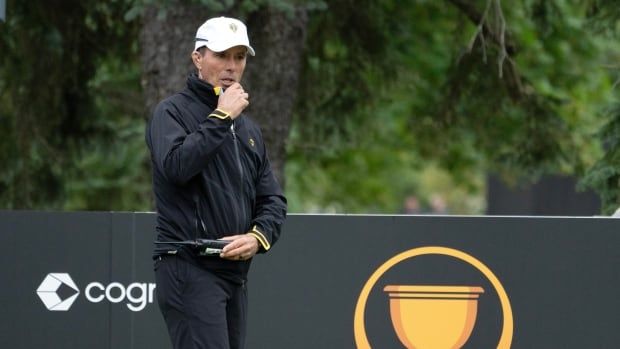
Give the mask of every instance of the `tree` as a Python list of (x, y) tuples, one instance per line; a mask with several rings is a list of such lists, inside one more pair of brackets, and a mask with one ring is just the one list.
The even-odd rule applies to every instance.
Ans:
[[(592, 4), (571, 4), (549, 1), (529, 1), (507, 6), (496, 0), (456, 1), (443, 2), (420, 2), (395, 5), (390, 2), (358, 4), (374, 15), (354, 23), (346, 21), (346, 1), (330, 4), (330, 14), (341, 20), (330, 20), (331, 16), (316, 19), (320, 24), (310, 22), (331, 36), (312, 49), (302, 81), (316, 88), (299, 110), (313, 110), (313, 120), (300, 120), (303, 128), (293, 130), (292, 159), (304, 159), (307, 168), (322, 168), (323, 171), (300, 171), (298, 164), (291, 164), (291, 171), (315, 178), (304, 178), (293, 184), (295, 197), (304, 197), (304, 202), (323, 207), (333, 205), (363, 211), (377, 204), (392, 211), (407, 188), (420, 188), (423, 183), (415, 179), (416, 167), (402, 168), (404, 160), (418, 168), (434, 163), (450, 174), (455, 183), (464, 183), (475, 191), (481, 190), (479, 178), (487, 171), (499, 172), (509, 181), (533, 180), (544, 173), (570, 173), (581, 177), (601, 151), (591, 135), (605, 122), (600, 112), (612, 99), (613, 76), (604, 68), (620, 49), (614, 40), (593, 34), (589, 14)], [(360, 197), (367, 192), (352, 190), (348, 196), (340, 188), (347, 182), (352, 189), (378, 182), (382, 184), (379, 195)], [(343, 81), (353, 70), (355, 83), (339, 88), (319, 86), (320, 81)], [(364, 49), (368, 43), (379, 44), (380, 59), (373, 59)], [(349, 173), (373, 173), (373, 178), (353, 176)], [(358, 28), (356, 23), (364, 23), (369, 29)], [(387, 159), (396, 156), (401, 161), (391, 162)]]
[[(612, 214), (620, 205), (620, 100), (618, 96), (617, 87), (620, 82), (620, 60), (616, 57), (615, 64), (608, 65), (615, 73), (615, 84), (616, 90), (614, 103), (608, 108), (605, 114), (607, 121), (597, 134), (603, 146), (603, 153), (593, 166), (589, 168), (581, 183), (583, 187), (592, 188), (598, 192), (603, 204), (603, 213)], [(605, 35), (616, 41), (620, 32), (620, 9), (616, 1), (592, 0), (588, 2), (589, 16), (592, 20), (592, 26), (599, 35)]]
[[(608, 105), (616, 99), (619, 7), (609, 0), (590, 0), (578, 2), (531, 0), (513, 3), (490, 0), (464, 1), (459, 0), (406, 2), (358, 0), (321, 1), (233, 0), (123, 0), (104, 3), (92, 1), (8, 3), (7, 23), (0, 23), (0, 156), (5, 166), (0, 171), (0, 201), (5, 208), (142, 209), (151, 208), (148, 154), (143, 139), (144, 122), (153, 106), (161, 99), (181, 88), (191, 67), (189, 56), (195, 29), (209, 16), (223, 14), (245, 19), (258, 57), (252, 57), (243, 81), (251, 96), (250, 114), (263, 126), (274, 166), (282, 178), (285, 164), (287, 179), (286, 191), (293, 211), (326, 210), (357, 212), (395, 212), (406, 193), (421, 192), (423, 201), (436, 190), (452, 195), (451, 202), (465, 203), (457, 212), (480, 212), (481, 202), (467, 203), (482, 191), (485, 171), (498, 172), (514, 182), (533, 179), (544, 173), (568, 173), (585, 178), (583, 183), (600, 191), (609, 210), (619, 204), (617, 142), (619, 113)], [(597, 131), (604, 140), (603, 148), (596, 140)]]
[(128, 10), (128, 4), (123, 2), (72, 1), (34, 2), (8, 1), (7, 23), (0, 23), (0, 129), (3, 136), (0, 142), (0, 158), (3, 165), (0, 171), (0, 200), (4, 208), (61, 208), (68, 199), (68, 178), (81, 179), (93, 178), (93, 173), (84, 173), (76, 164), (85, 157), (95, 141), (110, 140), (111, 130), (104, 122), (95, 106), (94, 90), (89, 85), (97, 70), (107, 57), (128, 58), (132, 53), (125, 48), (130, 47), (133, 28), (131, 22), (118, 27), (116, 20)]

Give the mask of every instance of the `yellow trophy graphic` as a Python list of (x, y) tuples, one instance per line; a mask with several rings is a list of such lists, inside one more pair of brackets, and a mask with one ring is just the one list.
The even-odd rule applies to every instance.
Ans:
[(447, 349), (460, 348), (467, 342), (475, 325), (477, 314), (478, 298), (484, 291), (481, 287), (473, 286), (403, 285), (388, 285), (383, 289), (389, 296), (391, 320), (396, 333), (402, 344), (409, 349)]

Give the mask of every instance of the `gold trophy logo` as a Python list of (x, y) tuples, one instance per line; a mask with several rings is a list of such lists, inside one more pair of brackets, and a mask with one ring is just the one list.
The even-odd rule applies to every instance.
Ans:
[[(382, 290), (389, 295), (390, 315), (393, 327), (401, 343), (407, 348), (426, 349), (461, 348), (468, 341), (475, 325), (478, 311), (478, 299), (485, 291), (479, 286), (401, 285), (388, 285)], [(513, 335), (513, 315), (509, 297), (497, 276), (486, 265), (476, 258), (462, 251), (443, 246), (426, 246), (411, 249), (395, 255), (378, 267), (365, 283), (360, 293), (355, 309), (353, 330), (357, 349), (372, 349), (373, 347), (367, 335), (365, 318), (366, 304), (371, 293), (383, 274), (399, 263), (422, 256), (434, 255), (451, 258), (464, 262), (477, 270), (486, 278), (497, 295), (502, 312), (502, 328), (496, 349), (510, 349)]]
[(408, 349), (448, 349), (461, 348), (468, 340), (476, 322), (478, 298), (484, 291), (481, 287), (473, 286), (396, 285), (387, 285), (383, 291), (389, 294), (390, 313), (393, 326), (400, 341)]

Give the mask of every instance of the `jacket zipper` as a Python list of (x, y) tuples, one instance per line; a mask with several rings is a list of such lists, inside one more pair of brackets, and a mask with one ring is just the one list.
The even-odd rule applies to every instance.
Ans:
[(237, 164), (239, 171), (241, 181), (243, 178), (243, 171), (241, 162), (240, 158), (238, 141), (237, 138), (235, 129), (235, 125), (234, 120), (231, 126), (231, 130), (233, 138), (235, 150)]
[[(235, 129), (235, 122), (233, 121), (231, 128), (235, 150), (236, 159), (238, 168), (239, 169), (240, 179), (239, 186), (240, 184), (240, 190), (241, 195), (243, 195), (244, 187), (243, 174), (243, 170), (240, 157), (239, 144), (238, 146), (239, 139), (238, 141)], [(246, 213), (245, 207), (243, 203), (242, 202), (241, 208), (242, 206), (242, 215), (241, 219), (245, 219)]]
[[(193, 197), (195, 205), (195, 239), (197, 239), (202, 235), (206, 238), (208, 237), (206, 226), (204, 222), (200, 213), (200, 208), (199, 199), (197, 193), (194, 193)], [(200, 234), (199, 229), (199, 222), (202, 229), (203, 234), (202, 234)]]

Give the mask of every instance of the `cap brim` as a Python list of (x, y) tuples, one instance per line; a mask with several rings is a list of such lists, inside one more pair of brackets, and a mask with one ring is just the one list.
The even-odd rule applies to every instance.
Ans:
[(247, 48), (248, 52), (251, 56), (255, 56), (255, 52), (253, 48), (250, 46), (243, 43), (235, 44), (223, 46), (219, 46), (215, 44), (211, 43), (208, 43), (204, 41), (197, 41), (195, 45), (195, 47), (194, 51), (195, 51), (204, 46), (205, 46), (214, 52), (222, 52), (230, 48), (237, 46), (244, 46)]

